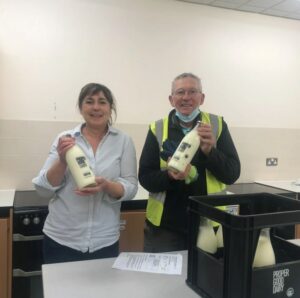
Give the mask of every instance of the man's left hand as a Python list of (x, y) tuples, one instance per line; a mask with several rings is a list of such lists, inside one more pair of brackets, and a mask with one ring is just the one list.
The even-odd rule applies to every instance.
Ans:
[(207, 156), (209, 155), (212, 149), (215, 145), (216, 144), (216, 140), (214, 136), (212, 131), (212, 127), (208, 124), (201, 123), (197, 130), (200, 138), (200, 148), (203, 153)]

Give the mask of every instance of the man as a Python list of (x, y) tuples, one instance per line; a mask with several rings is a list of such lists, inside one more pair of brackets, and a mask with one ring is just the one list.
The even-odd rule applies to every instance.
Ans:
[[(204, 102), (205, 95), (202, 91), (201, 81), (197, 76), (191, 73), (183, 73), (175, 78), (172, 84), (172, 92), (169, 99), (173, 109), (166, 118), (154, 122), (150, 126), (140, 159), (139, 176), (140, 183), (149, 193), (144, 234), (145, 238), (144, 248), (145, 252), (161, 252), (187, 249), (187, 213), (188, 197), (192, 195), (204, 195), (218, 193), (225, 190), (226, 184), (233, 184), (240, 176), (240, 163), (238, 155), (227, 126), (222, 117), (204, 112), (198, 109)], [(167, 164), (183, 137), (201, 120), (201, 125), (197, 128), (200, 139), (200, 146), (191, 162), (183, 172), (175, 172), (167, 169)]]

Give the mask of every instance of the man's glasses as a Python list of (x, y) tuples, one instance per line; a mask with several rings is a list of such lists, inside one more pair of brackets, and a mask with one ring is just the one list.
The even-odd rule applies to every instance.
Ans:
[(191, 97), (195, 97), (198, 93), (201, 93), (201, 91), (197, 89), (191, 89), (187, 90), (183, 89), (179, 89), (175, 91), (174, 92), (173, 94), (177, 97), (182, 97), (186, 94)]

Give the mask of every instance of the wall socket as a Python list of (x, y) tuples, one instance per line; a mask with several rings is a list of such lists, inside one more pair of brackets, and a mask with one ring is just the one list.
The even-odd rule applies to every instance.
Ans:
[(266, 158), (266, 166), (277, 166), (278, 164), (278, 158), (276, 157), (268, 157), (270, 158)]

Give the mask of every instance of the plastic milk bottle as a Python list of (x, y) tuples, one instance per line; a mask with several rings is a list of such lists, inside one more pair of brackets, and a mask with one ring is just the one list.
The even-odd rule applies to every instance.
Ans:
[(275, 263), (275, 256), (273, 248), (271, 243), (270, 236), (270, 231), (269, 227), (261, 230), (258, 242), (254, 259), (253, 263), (253, 267), (260, 267), (274, 265)]
[(223, 234), (223, 229), (221, 224), (220, 224), (217, 231), (216, 235), (217, 239), (217, 247), (220, 248), (224, 247)]
[(171, 159), (168, 164), (168, 169), (172, 171), (181, 172), (183, 172), (186, 168), (186, 166), (190, 163), (196, 152), (199, 148), (200, 143), (200, 139), (197, 132), (197, 129), (200, 123), (199, 121), (198, 123), (190, 132), (186, 134), (177, 148)]
[(66, 154), (66, 161), (72, 175), (79, 189), (81, 189), (88, 186), (92, 186), (96, 185), (95, 178), (95, 176), (90, 167), (87, 159), (84, 153), (81, 148), (77, 145), (76, 144), (68, 150)]
[(210, 221), (206, 218), (201, 218), (198, 235), (197, 242), (197, 247), (209, 253), (214, 254), (217, 252), (217, 238), (214, 231), (213, 227)]

